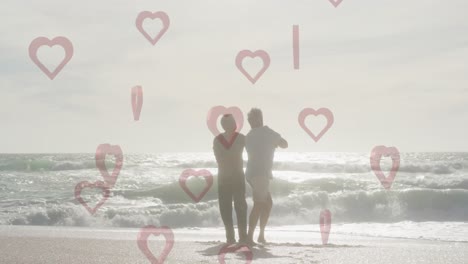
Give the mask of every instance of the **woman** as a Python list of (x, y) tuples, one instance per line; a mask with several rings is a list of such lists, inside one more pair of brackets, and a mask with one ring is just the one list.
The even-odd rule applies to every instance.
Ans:
[(245, 136), (235, 131), (237, 126), (235, 120), (231, 114), (226, 114), (221, 119), (221, 125), (225, 132), (214, 138), (213, 144), (213, 148), (218, 166), (218, 193), (220, 213), (225, 227), (226, 235), (226, 243), (231, 244), (236, 243), (235, 234), (232, 216), (232, 203), (234, 200), (234, 206), (236, 211), (238, 228), (239, 240), (240, 243), (246, 243), (247, 233), (247, 204), (245, 198), (245, 178), (243, 168), (243, 162), (242, 155), (245, 145)]

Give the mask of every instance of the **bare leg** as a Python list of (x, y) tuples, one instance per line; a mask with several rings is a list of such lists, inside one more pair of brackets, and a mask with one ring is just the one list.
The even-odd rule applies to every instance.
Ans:
[(219, 203), (219, 207), (221, 215), (221, 217), (225, 226), (226, 234), (226, 239), (227, 243), (235, 243), (235, 236), (232, 217), (232, 198), (231, 187), (229, 186), (225, 186), (219, 185), (218, 187)]
[(248, 238), (249, 242), (253, 242), (253, 237), (257, 223), (259, 219), (261, 210), (261, 206), (258, 202), (254, 202), (254, 205), (250, 214), (249, 219), (249, 223)]
[(235, 211), (236, 211), (238, 231), (239, 235), (239, 242), (242, 243), (247, 243), (247, 209), (247, 204), (245, 198), (245, 184), (241, 183), (234, 192), (233, 194)]
[(260, 231), (258, 239), (259, 244), (260, 243), (266, 243), (266, 241), (264, 235), (265, 228), (268, 222), (268, 221), (271, 211), (273, 203), (272, 201), (271, 194), (268, 194), (268, 198), (266, 203), (262, 204), (262, 209), (260, 215)]

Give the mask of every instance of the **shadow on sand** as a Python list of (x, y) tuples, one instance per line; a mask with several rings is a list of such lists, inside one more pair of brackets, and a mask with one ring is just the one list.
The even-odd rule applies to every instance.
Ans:
[[(326, 245), (312, 244), (288, 243), (269, 243), (264, 246), (260, 245), (254, 246), (251, 250), (253, 254), (253, 260), (258, 259), (279, 258), (294, 259), (294, 257), (290, 255), (275, 255), (270, 252), (270, 248), (275, 247), (299, 247), (311, 249), (330, 248), (358, 248), (364, 246), (356, 245), (340, 245), (330, 244)], [(203, 245), (210, 246), (204, 250), (197, 252), (205, 256), (218, 256), (219, 253), (222, 247), (226, 245), (225, 243), (218, 241), (213, 241), (209, 242), (195, 242)], [(246, 257), (241, 253), (231, 253), (235, 254), (238, 259), (243, 259)]]
[[(256, 246), (252, 248), (251, 249), (251, 250), (253, 254), (253, 260), (261, 258), (291, 258), (291, 256), (284, 255), (284, 256), (277, 255), (273, 255), (267, 247), (260, 246)], [(197, 252), (205, 256), (218, 256), (219, 253), (222, 247), (226, 245), (225, 243), (219, 242), (196, 242), (203, 245), (212, 246), (202, 251)], [(239, 259), (241, 258), (245, 258), (242, 253), (231, 253), (236, 255)]]

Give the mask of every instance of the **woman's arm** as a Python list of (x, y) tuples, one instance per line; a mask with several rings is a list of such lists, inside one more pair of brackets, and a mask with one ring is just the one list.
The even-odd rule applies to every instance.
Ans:
[(213, 150), (216, 160), (219, 166), (219, 163), (220, 165), (222, 158), (221, 160), (220, 145), (218, 138), (219, 137), (215, 137), (213, 143)]

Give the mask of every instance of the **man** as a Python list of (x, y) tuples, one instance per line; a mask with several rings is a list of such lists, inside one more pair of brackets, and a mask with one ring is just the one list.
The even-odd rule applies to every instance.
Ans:
[(213, 148), (218, 166), (218, 188), (219, 206), (222, 219), (225, 226), (226, 234), (226, 243), (231, 244), (236, 243), (232, 215), (232, 203), (234, 200), (234, 205), (237, 217), (239, 240), (240, 243), (246, 243), (247, 239), (247, 204), (245, 198), (245, 178), (243, 168), (243, 163), (242, 154), (245, 144), (245, 136), (236, 132), (236, 124), (235, 120), (231, 114), (226, 114), (221, 119), (221, 125), (225, 132), (215, 137), (213, 144)]
[(272, 177), (272, 168), (275, 149), (278, 147), (287, 148), (288, 144), (286, 140), (282, 138), (279, 134), (263, 124), (263, 116), (260, 109), (254, 108), (248, 113), (248, 121), (251, 127), (251, 131), (246, 135), (246, 148), (248, 155), (248, 159), (246, 171), (246, 178), (252, 188), (252, 193), (254, 204), (249, 219), (248, 242), (254, 246), (253, 237), (258, 220), (260, 219), (260, 232), (258, 238), (258, 243), (266, 243), (264, 232), (271, 210), (273, 204), (269, 188), (269, 182)]

